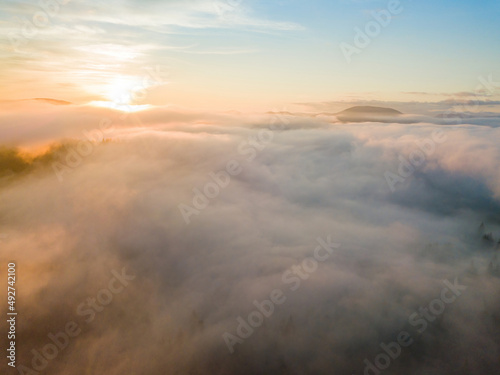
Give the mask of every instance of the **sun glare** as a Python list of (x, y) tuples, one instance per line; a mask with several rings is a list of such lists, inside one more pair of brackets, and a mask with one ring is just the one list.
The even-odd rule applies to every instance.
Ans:
[(89, 103), (89, 104), (93, 106), (100, 107), (108, 108), (117, 110), (130, 113), (145, 110), (151, 108), (151, 105), (146, 104), (144, 105), (140, 105), (122, 104), (109, 101), (93, 101)]
[(90, 103), (90, 105), (118, 110), (125, 112), (135, 112), (144, 110), (150, 108), (151, 106), (147, 104), (137, 105), (139, 104), (131, 104), (136, 100), (141, 98), (141, 93), (147, 86), (140, 78), (131, 76), (118, 76), (105, 86), (103, 92), (104, 95), (109, 101), (94, 101)]
[(140, 79), (136, 77), (124, 76), (120, 76), (113, 79), (106, 87), (106, 97), (111, 101), (117, 104), (123, 105), (132, 103), (138, 91), (144, 89), (144, 86)]

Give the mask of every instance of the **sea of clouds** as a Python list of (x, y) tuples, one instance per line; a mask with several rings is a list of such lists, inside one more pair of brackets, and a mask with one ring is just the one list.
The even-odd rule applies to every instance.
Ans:
[[(17, 261), (18, 312), (17, 369), (20, 374), (254, 374), (495, 374), (500, 366), (500, 279), (497, 243), (500, 238), (500, 129), (489, 123), (428, 121), (411, 124), (369, 122), (343, 123), (321, 116), (211, 114), (164, 108), (126, 115), (109, 110), (38, 103), (35, 110), (20, 114), (14, 105), (0, 116), (2, 147), (0, 154), (0, 264)], [(279, 301), (259, 314), (248, 316), (273, 299)], [(406, 347), (391, 345), (406, 331)], [(440, 314), (423, 315), (421, 307)], [(449, 283), (464, 286), (454, 292)]]

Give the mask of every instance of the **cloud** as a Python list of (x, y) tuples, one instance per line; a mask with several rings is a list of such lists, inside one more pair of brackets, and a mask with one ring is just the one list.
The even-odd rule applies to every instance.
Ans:
[[(187, 67), (200, 64), (195, 55), (234, 55), (254, 53), (261, 49), (247, 38), (241, 39), (242, 33), (279, 35), (304, 31), (304, 27), (296, 23), (271, 19), (254, 8), (251, 3), (216, 0), (162, 1), (149, 1), (146, 7), (143, 1), (117, 1), (110, 3), (92, 1), (46, 2), (53, 7), (48, 10), (36, 2), (4, 2), (0, 4), (0, 13), (5, 14), (4, 19), (0, 20), (0, 32), (6, 36), (0, 44), (0, 56), (3, 66), (1, 74), (4, 90), (2, 99), (24, 99), (27, 92), (35, 92), (33, 96), (61, 97), (77, 104), (99, 99), (105, 94), (107, 84), (118, 77), (143, 75), (143, 68), (159, 66), (176, 71), (181, 78)], [(228, 37), (221, 41), (220, 34), (223, 29)], [(45, 14), (42, 22), (35, 17)], [(57, 75), (46, 73), (56, 71)], [(32, 82), (38, 82), (35, 89)]]
[[(295, 106), (309, 115), (327, 115), (332, 116), (351, 107), (362, 106), (388, 107), (402, 112), (407, 115), (400, 118), (404, 123), (412, 122), (416, 123), (421, 122), (427, 122), (444, 124), (455, 123), (497, 126), (499, 113), (499, 102), (492, 100), (482, 100), (446, 99), (446, 100), (423, 102), (425, 101), (392, 101), (370, 100), (353, 100), (318, 102), (294, 103)], [(482, 121), (489, 118), (493, 121)], [(448, 121), (443, 121), (443, 119), (448, 119)]]
[[(4, 265), (15, 255), (19, 270), (18, 310), (23, 312), (23, 324), (18, 326), (18, 363), (32, 368), (33, 349), (41, 352), (50, 341), (48, 334), (63, 331), (67, 322), (74, 321), (82, 331), (41, 371), (53, 373), (139, 373), (220, 374), (363, 373), (365, 359), (372, 361), (381, 350), (380, 343), (394, 341), (400, 331), (407, 330), (415, 340), (392, 364), (387, 373), (442, 373), (466, 371), (471, 374), (493, 373), (498, 367), (500, 305), (498, 299), (500, 280), (488, 266), (494, 255), (494, 244), (483, 243), (476, 230), (482, 220), (496, 241), (500, 237), (498, 165), (500, 161), (497, 128), (472, 125), (365, 123), (337, 124), (311, 117), (218, 114), (187, 111), (179, 108), (158, 108), (138, 113), (141, 122), (121, 118), (120, 112), (72, 105), (62, 106), (34, 103), (31, 114), (22, 115), (14, 109), (2, 112), (2, 137), (23, 149), (0, 152), (0, 165), (14, 173), (0, 180), (0, 216), (3, 234), (0, 260)], [(263, 301), (276, 287), (283, 290), (287, 301), (230, 355), (222, 336), (226, 332), (236, 333), (239, 315), (245, 318), (255, 309), (254, 300)], [(439, 296), (446, 278), (452, 282), (456, 276), (468, 289), (420, 334), (407, 318)], [(194, 188), (203, 191), (212, 174), (224, 170), (229, 160), (237, 160), (242, 170), (186, 225), (178, 204), (193, 205)], [(401, 156), (406, 158), (437, 129), (443, 129), (447, 139), (427, 155), (425, 163), (391, 193), (383, 173), (398, 170)], [(294, 291), (282, 280), (283, 273), (313, 254), (317, 238), (329, 236), (342, 245)], [(114, 119), (108, 141), (95, 144), (59, 181), (52, 167), (54, 160), (66, 164), (68, 152), (78, 150), (84, 139), (83, 130), (96, 130), (102, 117)], [(124, 268), (136, 277), (106, 305), (98, 303), (92, 321), (78, 307), (89, 309), (88, 299), (103, 296), (114, 274)], [(32, 155), (31, 143), (60, 145)], [(6, 128), (9, 119), (17, 118), (17, 127)]]
[(474, 97), (483, 96), (487, 97), (493, 95), (488, 90), (484, 89), (479, 89), (475, 91), (466, 91), (450, 93), (441, 93), (423, 92), (417, 91), (419, 92), (403, 92), (403, 94), (414, 95), (423, 95), (428, 96), (426, 95), (440, 96), (461, 97)]

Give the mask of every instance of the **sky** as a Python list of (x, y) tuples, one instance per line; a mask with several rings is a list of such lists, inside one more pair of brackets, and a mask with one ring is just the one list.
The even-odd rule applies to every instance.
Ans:
[(0, 100), (17, 100), (37, 97), (58, 99), (78, 104), (90, 103), (117, 108), (121, 105), (174, 105), (190, 108), (232, 110), (268, 110), (298, 103), (365, 100), (434, 102), (473, 92), (478, 85), (478, 76), (500, 76), (500, 37), (498, 19), (500, 4), (496, 1), (401, 1), (388, 23), (376, 29), (368, 44), (346, 58), (341, 47), (343, 43), (358, 49), (355, 43), (356, 29), (363, 30), (374, 20), (373, 12), (388, 12), (390, 1), (314, 0), (310, 1), (198, 0), (141, 1), (137, 0), (107, 1), (79, 0), (17, 1), (7, 0), (0, 3), (0, 29), (4, 37), (0, 43), (1, 83)]
[[(17, 264), (16, 370), (2, 357), (0, 373), (33, 375), (102, 374), (346, 375), (497, 374), (500, 366), (500, 101), (499, 1), (455, 1), (241, 0), (31, 0), (21, 1), (1, 0), (0, 9), (0, 275), (12, 261)], [(386, 347), (394, 348), (402, 332), (413, 342), (389, 357)], [(0, 287), (0, 302), (8, 299), (6, 287)], [(6, 316), (8, 304), (0, 303), (0, 315)], [(273, 302), (277, 290), (287, 301)]]

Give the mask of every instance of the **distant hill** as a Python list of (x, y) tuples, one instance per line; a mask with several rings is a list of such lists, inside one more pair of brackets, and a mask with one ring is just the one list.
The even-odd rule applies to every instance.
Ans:
[(372, 106), (355, 106), (338, 113), (339, 114), (369, 114), (388, 115), (393, 115), (391, 116), (403, 114), (401, 112), (391, 108), (378, 107)]
[(409, 116), (397, 110), (392, 108), (372, 106), (354, 106), (339, 112), (303, 113), (299, 112), (277, 111), (266, 112), (270, 115), (305, 117), (313, 118), (322, 116), (323, 117), (334, 117), (333, 123), (339, 122), (343, 123), (364, 122), (392, 123), (405, 124), (411, 124), (423, 121), (414, 115), (413, 116)]
[(388, 122), (392, 119), (389, 119), (395, 117), (402, 115), (403, 113), (397, 110), (390, 108), (379, 107), (371, 106), (355, 106), (335, 114), (340, 121), (346, 122), (367, 121)]
[(27, 103), (25, 102), (38, 103), (43, 103), (53, 105), (72, 105), (73, 103), (66, 101), (57, 99), (49, 98), (31, 98), (29, 99), (24, 99), (6, 100), (2, 100), (0, 101), (0, 105), (5, 104), (13, 105), (18, 104)]

